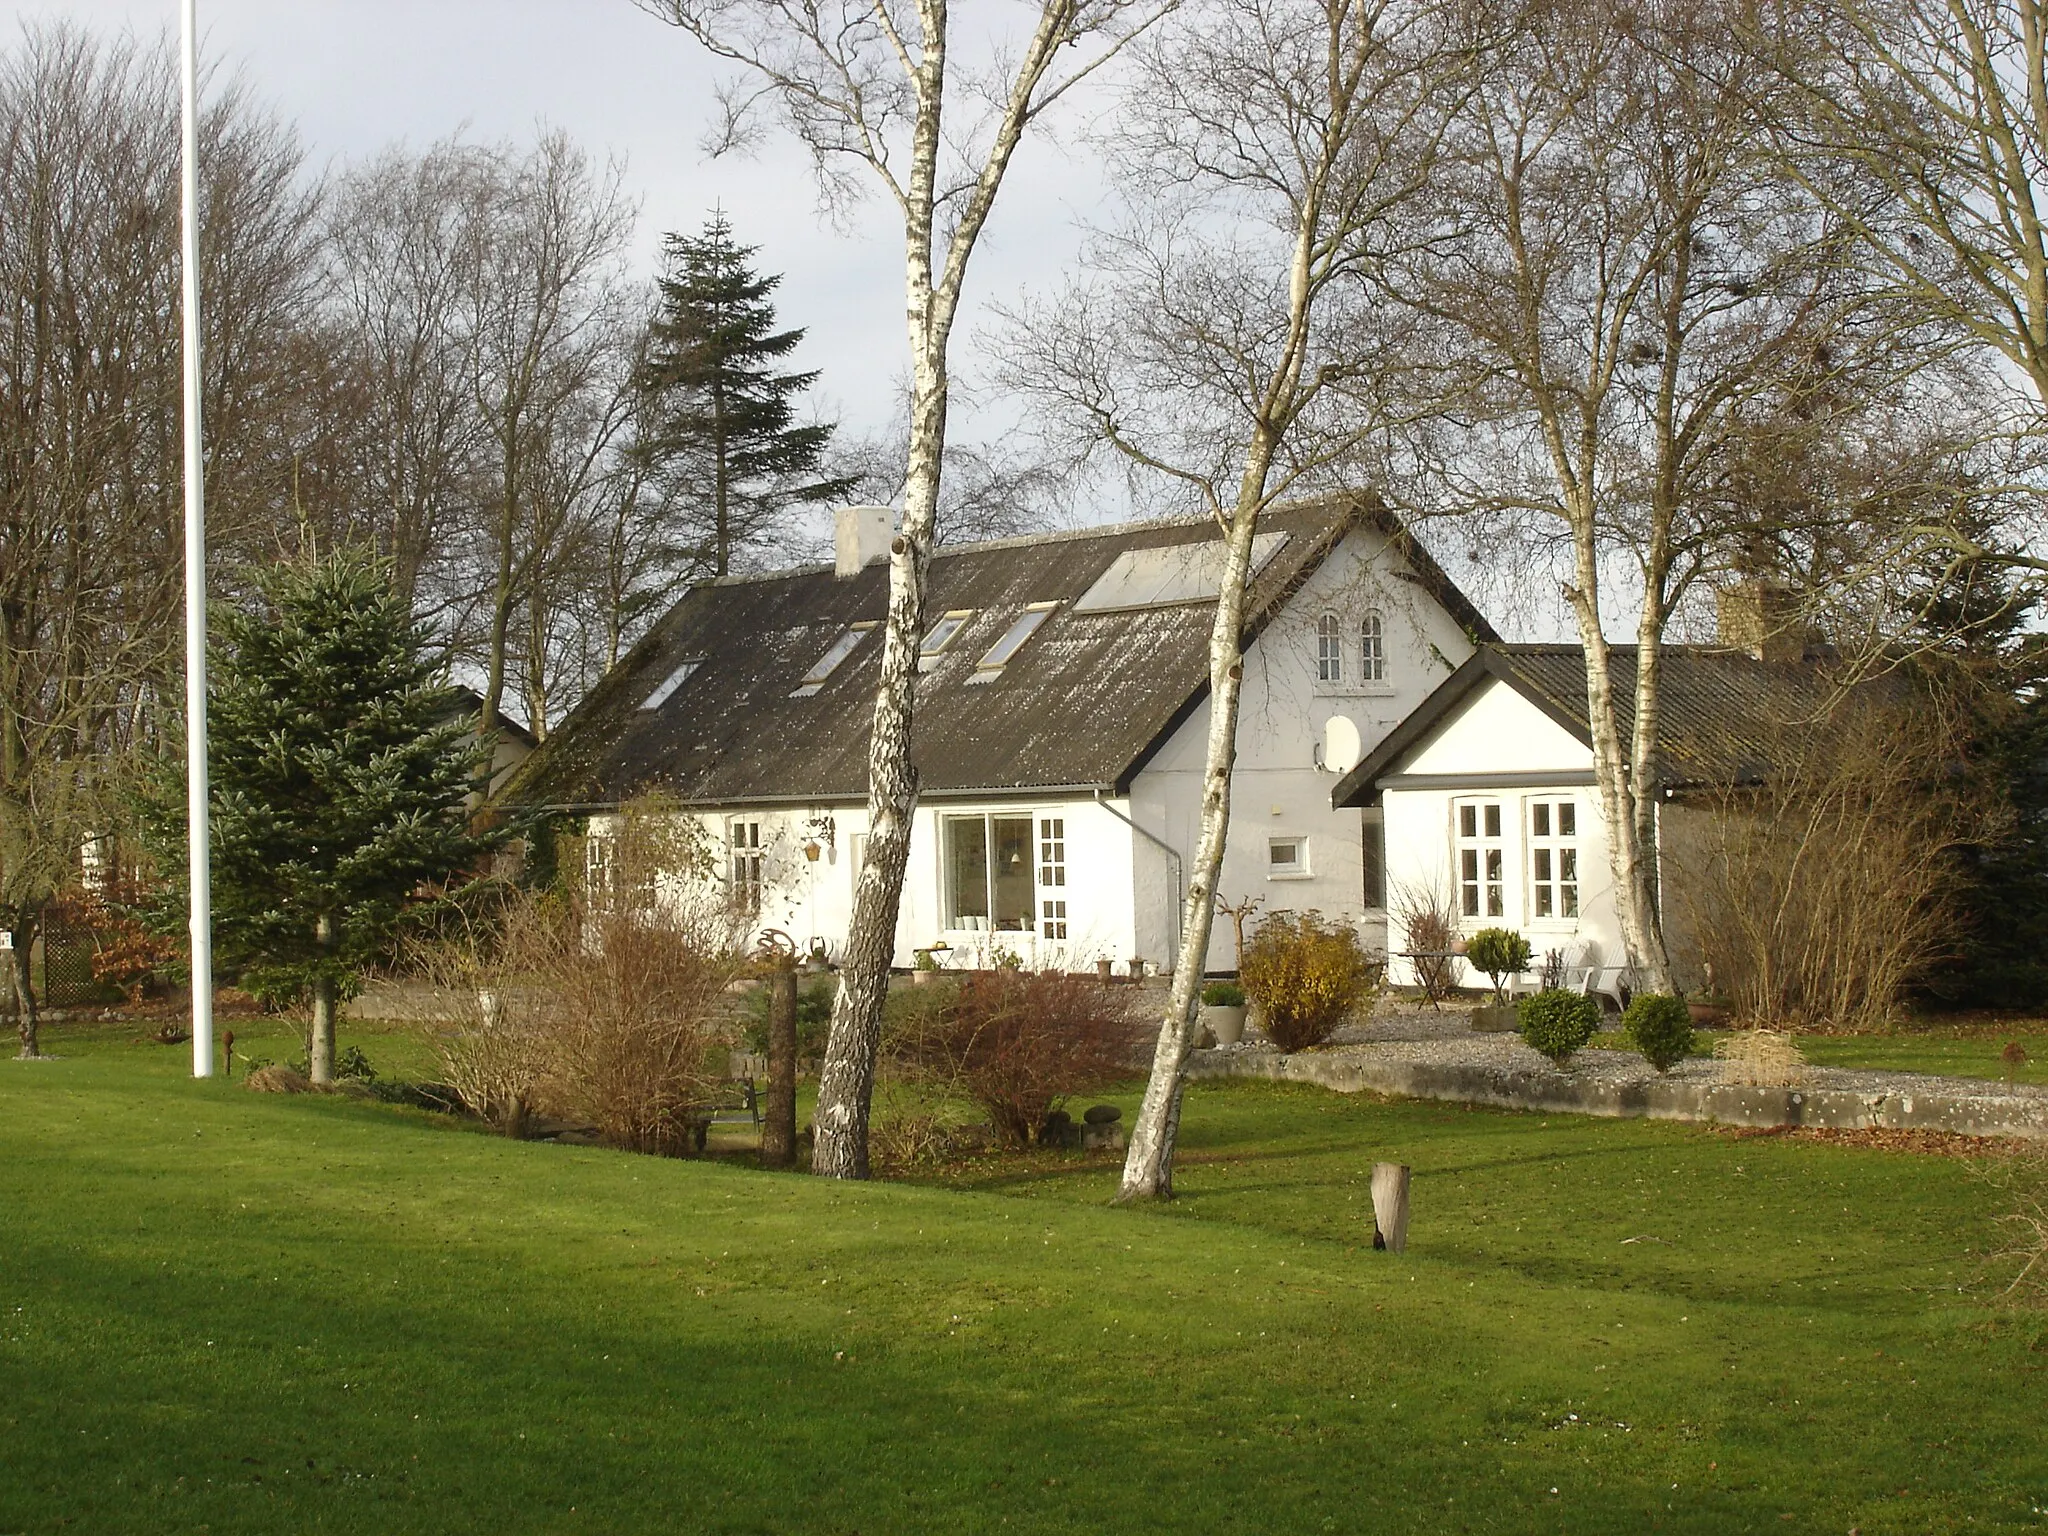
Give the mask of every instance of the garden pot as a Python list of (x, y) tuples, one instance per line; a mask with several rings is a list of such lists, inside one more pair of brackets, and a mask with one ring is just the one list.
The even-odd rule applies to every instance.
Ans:
[(1719, 1027), (1725, 1024), (1729, 1016), (1729, 1008), (1723, 1004), (1706, 1002), (1689, 1002), (1685, 1005), (1692, 1024), (1696, 1027)]
[(1113, 980), (1113, 961), (1106, 959), (1099, 959), (1096, 964), (1098, 978), (1102, 983), (1107, 984)]
[(1247, 1009), (1245, 1005), (1203, 1005), (1201, 1009), (1201, 1023), (1213, 1036), (1218, 1046), (1238, 1044), (1242, 1039)]
[(1487, 1005), (1476, 1008), (1472, 1015), (1472, 1027), (1475, 1031), (1509, 1033), (1515, 1032), (1518, 1028), (1518, 1011), (1513, 1005)]
[(918, 969), (913, 969), (910, 973), (911, 984), (918, 986), (926, 985), (938, 973), (932, 970)]

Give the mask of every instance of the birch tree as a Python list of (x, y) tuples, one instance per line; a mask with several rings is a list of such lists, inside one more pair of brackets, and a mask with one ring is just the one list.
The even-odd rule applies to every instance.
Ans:
[(950, 346), (969, 265), (1021, 142), (1047, 111), (1111, 59), (1175, 0), (1022, 0), (1023, 26), (974, 52), (947, 0), (640, 0), (645, 10), (680, 29), (734, 70), (713, 149), (740, 147), (760, 111), (774, 112), (809, 150), (824, 197), (843, 204), (869, 185), (882, 189), (901, 221), (912, 398), (902, 519), (890, 553), (889, 594), (869, 750), (868, 850), (855, 904), (820, 1084), (814, 1170), (830, 1177), (867, 1177), (868, 1123), (884, 1000), (918, 788), (909, 745), (927, 574), (934, 540), (950, 395)]
[(1398, 0), (1202, 0), (1141, 48), (1110, 149), (1134, 194), (1125, 221), (1096, 240), (1089, 264), (1099, 275), (1019, 314), (1004, 341), (1010, 384), (1036, 396), (1057, 424), (1103, 447), (1142, 480), (1173, 487), (1213, 517), (1226, 552), (1209, 645), (1209, 717), (1198, 842), (1187, 878), (1179, 953), (1143, 1104), (1134, 1123), (1119, 1200), (1169, 1197), (1180, 1107), (1228, 832), (1252, 549), (1261, 514), (1283, 495), (1346, 483), (1401, 409), (1402, 312), (1377, 298), (1386, 263), (1410, 234), (1415, 203), (1430, 177), (1435, 126), (1466, 65), (1458, 50), (1445, 50), (1435, 6)]
[[(1439, 185), (1438, 237), (1399, 273), (1399, 292), (1443, 328), (1445, 356), (1458, 358), (1470, 388), (1439, 465), (1453, 503), (1532, 517), (1555, 528), (1567, 548), (1561, 592), (1584, 650), (1589, 723), (1621, 929), (1644, 988), (1672, 990), (1655, 886), (1656, 757), (1661, 727), (1661, 644), (1687, 585), (1756, 529), (1756, 509), (1741, 504), (1745, 473), (1786, 442), (1894, 386), (1918, 360), (1911, 333), (1871, 310), (1842, 228), (1771, 152), (1768, 67), (1738, 41), (1735, 10), (1719, 4), (1649, 9), (1617, 0), (1541, 0), (1506, 13), (1494, 29), (1509, 39), (1455, 120)], [(1627, 726), (1616, 690), (1607, 615), (1635, 600), (1635, 676)], [(1630, 579), (1620, 593), (1604, 589), (1616, 561)]]

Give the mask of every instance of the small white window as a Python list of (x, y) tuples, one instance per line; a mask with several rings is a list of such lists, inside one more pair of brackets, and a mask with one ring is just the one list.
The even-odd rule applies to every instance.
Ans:
[(920, 671), (929, 671), (936, 664), (937, 658), (947, 650), (965, 627), (972, 614), (972, 609), (947, 612), (928, 632), (920, 644)]
[(1269, 879), (1307, 875), (1309, 871), (1306, 839), (1298, 837), (1279, 837), (1269, 839)]
[(809, 697), (819, 692), (823, 684), (842, 663), (857, 649), (868, 632), (877, 626), (872, 621), (848, 625), (800, 682), (792, 697)]
[(1364, 683), (1380, 683), (1385, 681), (1386, 669), (1383, 620), (1379, 611), (1368, 611), (1360, 622), (1360, 680)]
[(762, 843), (761, 826), (758, 821), (736, 820), (728, 824), (729, 866), (731, 895), (736, 909), (749, 918), (758, 915), (762, 902), (765, 868), (765, 850)]
[(1063, 817), (1048, 817), (1039, 819), (1039, 850), (1038, 883), (1041, 911), (1041, 937), (1050, 940), (1063, 940), (1068, 937), (1067, 904), (1065, 897), (1066, 877), (1066, 843)]
[(1576, 802), (1568, 800), (1536, 800), (1530, 803), (1530, 868), (1533, 917), (1540, 919), (1573, 919), (1579, 916), (1579, 893)]
[(1337, 684), (1343, 681), (1342, 639), (1340, 622), (1335, 615), (1326, 613), (1319, 618), (1317, 624), (1317, 678), (1320, 683)]
[(658, 710), (704, 662), (702, 655), (684, 659), (648, 696), (640, 707), (644, 711)]
[(1502, 808), (1498, 802), (1461, 801), (1454, 806), (1461, 916), (1497, 918), (1504, 916), (1504, 848), (1502, 838)]
[(1040, 603), (1029, 606), (1013, 623), (1000, 639), (977, 662), (977, 672), (993, 672), (1001, 669), (1017, 652), (1050, 615), (1057, 604)]

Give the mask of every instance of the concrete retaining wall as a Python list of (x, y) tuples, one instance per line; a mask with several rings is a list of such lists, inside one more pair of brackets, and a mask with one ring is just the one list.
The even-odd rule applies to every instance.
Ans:
[(1721, 1123), (1741, 1126), (1936, 1130), (1975, 1136), (2048, 1139), (2048, 1097), (2004, 1093), (1997, 1083), (1984, 1083), (1982, 1091), (1959, 1091), (1959, 1080), (1943, 1079), (1940, 1091), (1927, 1091), (1924, 1079), (1902, 1077), (1898, 1090), (1742, 1087), (1671, 1079), (1621, 1081), (1544, 1069), (1522, 1070), (1472, 1064), (1445, 1064), (1383, 1059), (1345, 1052), (1288, 1055), (1265, 1051), (1197, 1051), (1190, 1061), (1189, 1075), (1199, 1078), (1243, 1077), (1311, 1083), (1342, 1092), (1370, 1091), (1394, 1096), (1452, 1101), (1528, 1111)]

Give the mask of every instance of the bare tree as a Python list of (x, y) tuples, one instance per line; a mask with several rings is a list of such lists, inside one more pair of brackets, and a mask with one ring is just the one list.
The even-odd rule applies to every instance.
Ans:
[(868, 1175), (867, 1133), (884, 999), (918, 786), (909, 751), (927, 572), (935, 535), (951, 384), (948, 352), (969, 263), (1023, 136), (1041, 116), (1174, 0), (1031, 0), (1027, 33), (992, 46), (980, 64), (963, 52), (948, 0), (640, 0), (649, 13), (681, 28), (714, 56), (738, 68), (740, 81), (724, 94), (725, 119), (714, 145), (727, 149), (744, 142), (755, 108), (772, 107), (810, 151), (824, 196), (842, 202), (854, 197), (864, 174), (884, 188), (902, 220), (912, 395), (903, 518), (891, 552), (890, 592), (869, 754), (868, 854), (858, 891), (820, 1088), (814, 1168), (823, 1175), (858, 1178)]
[[(1438, 238), (1403, 269), (1396, 291), (1443, 327), (1443, 352), (1467, 371), (1467, 410), (1441, 423), (1435, 465), (1450, 504), (1550, 521), (1570, 550), (1562, 592), (1584, 649), (1591, 735), (1623, 935), (1647, 988), (1671, 988), (1654, 884), (1660, 646), (1688, 585), (1777, 513), (1748, 504), (1758, 466), (1846, 420), (1924, 360), (1915, 334), (1872, 306), (1841, 229), (1770, 150), (1768, 67), (1738, 41), (1733, 10), (1719, 4), (1650, 10), (1613, 0), (1536, 0), (1499, 13), (1487, 25), (1506, 40), (1456, 119), (1439, 191)], [(1638, 603), (1632, 723), (1625, 731), (1612, 677), (1606, 622), (1617, 601)]]
[(1253, 543), (1261, 514), (1285, 494), (1344, 482), (1389, 424), (1404, 315), (1378, 300), (1374, 280), (1409, 231), (1411, 206), (1426, 184), (1440, 100), (1464, 65), (1443, 49), (1433, 6), (1396, 0), (1204, 0), (1142, 48), (1111, 149), (1133, 194), (1126, 221), (1094, 242), (1095, 277), (1021, 313), (1005, 341), (1009, 383), (1040, 400), (1056, 425), (1118, 456), (1141, 481), (1165, 485), (1213, 516), (1227, 552), (1210, 640), (1208, 736), (1198, 844), (1187, 879), (1179, 953), (1145, 1098), (1134, 1125), (1119, 1199), (1168, 1197), (1186, 1061), (1197, 1035), (1197, 1008), (1227, 836)]
[[(55, 26), (26, 29), (0, 60), (0, 603), (0, 926), (15, 934), (10, 981), (24, 1055), (37, 1053), (36, 1004), (27, 976), (28, 949), (47, 901), (76, 874), (80, 843), (108, 829), (110, 779), (128, 748), (155, 727), (157, 702), (173, 668), (181, 598), (176, 74), (166, 49)], [(217, 550), (250, 544), (276, 522), (287, 477), (291, 336), (311, 297), (309, 239), (317, 193), (302, 183), (297, 142), (230, 81), (212, 88), (201, 126), (202, 280), (207, 321), (210, 522)]]

